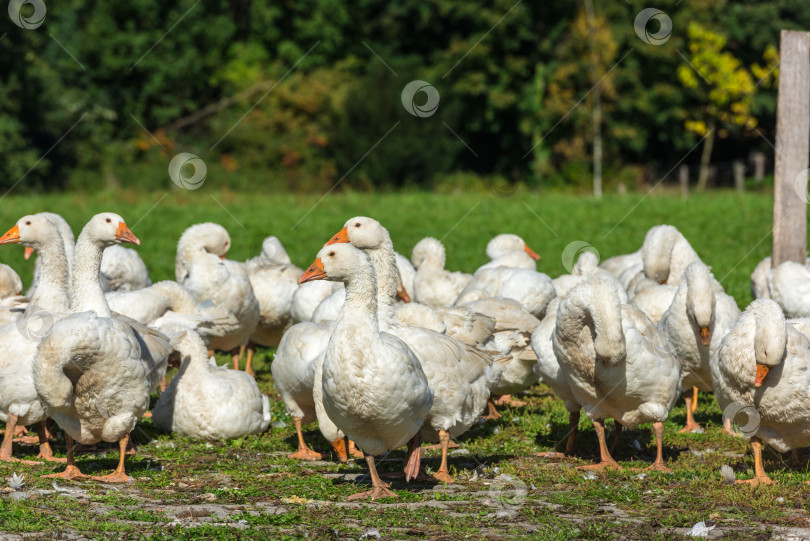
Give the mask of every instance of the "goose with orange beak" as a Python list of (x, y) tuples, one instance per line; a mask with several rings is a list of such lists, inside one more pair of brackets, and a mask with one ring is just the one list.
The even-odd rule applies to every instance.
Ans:
[(743, 434), (750, 439), (754, 455), (754, 478), (736, 482), (758, 485), (773, 482), (765, 472), (762, 461), (763, 442), (781, 453), (810, 445), (810, 340), (786, 321), (779, 305), (771, 299), (760, 299), (751, 303), (742, 315), (735, 327), (724, 340), (716, 362), (712, 363), (711, 372), (718, 403), (728, 417), (741, 413), (736, 420)]
[[(686, 425), (680, 432), (701, 432), (701, 427), (694, 419), (693, 413), (697, 406), (697, 391), (711, 392), (713, 388), (710, 364), (717, 354), (723, 339), (734, 327), (740, 316), (740, 312), (733, 298), (724, 293), (707, 266), (700, 262), (693, 262), (686, 269), (669, 307), (664, 313), (657, 327), (667, 341), (665, 345), (673, 350), (681, 363), (683, 373), (682, 388), (686, 403)], [(731, 433), (730, 421), (725, 421), (726, 432)]]
[(433, 403), (433, 395), (419, 361), (405, 342), (390, 334), (381, 332), (377, 301), (377, 276), (368, 256), (350, 244), (340, 243), (324, 247), (299, 280), (301, 284), (316, 280), (342, 281), (345, 285), (346, 297), (344, 305), (335, 323), (324, 355), (320, 378), (316, 383), (323, 407), (330, 420), (363, 450), (372, 480), (372, 490), (350, 496), (350, 500), (365, 498), (397, 497), (377, 474), (374, 456), (409, 443), (406, 478), (415, 477), (420, 468), (418, 447), (410, 444), (418, 433)]

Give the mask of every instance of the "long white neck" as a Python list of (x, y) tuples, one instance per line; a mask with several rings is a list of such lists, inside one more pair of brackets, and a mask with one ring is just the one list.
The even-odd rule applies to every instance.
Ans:
[(332, 335), (349, 339), (356, 339), (367, 340), (375, 337), (379, 338), (380, 325), (378, 317), (378, 289), (373, 266), (365, 261), (345, 283), (345, 300), (337, 319)]
[(394, 307), (397, 291), (398, 272), (396, 264), (396, 258), (391, 239), (387, 238), (380, 247), (366, 251), (373, 266), (377, 284), (376, 302), (380, 325), (384, 330), (390, 325), (394, 315)]
[(56, 237), (49, 237), (39, 248), (40, 263), (36, 288), (31, 302), (25, 312), (25, 316), (32, 315), (35, 311), (44, 310), (51, 312), (67, 312), (70, 306), (68, 292), (69, 269), (64, 246), (60, 238)]
[(103, 247), (89, 238), (84, 231), (80, 235), (75, 247), (71, 289), (70, 290), (70, 308), (73, 313), (93, 310), (99, 317), (111, 317), (111, 312), (99, 280), (99, 274), (103, 252)]
[[(621, 309), (618, 295), (609, 283), (598, 280), (592, 280), (572, 290), (559, 304), (556, 328), (555, 332), (560, 346), (567, 348), (581, 349), (583, 338), (592, 342), (593, 351), (605, 360), (619, 359), (625, 348), (622, 326)], [(589, 338), (583, 330), (587, 327), (591, 330)]]

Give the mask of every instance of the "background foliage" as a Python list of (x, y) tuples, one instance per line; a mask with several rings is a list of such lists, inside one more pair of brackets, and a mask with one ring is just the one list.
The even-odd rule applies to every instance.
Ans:
[[(345, 177), (342, 186), (357, 189), (388, 188), (465, 189), (475, 185), (588, 186), (593, 130), (590, 120), (593, 80), (600, 81), (606, 188), (656, 181), (700, 141), (706, 126), (721, 126), (711, 159), (722, 165), (757, 150), (772, 154), (776, 100), (774, 64), (780, 29), (810, 29), (810, 15), (805, 0), (754, 1), (663, 0), (656, 5), (674, 21), (671, 38), (659, 47), (641, 41), (632, 24), (644, 3), (595, 0), (593, 25), (587, 23), (583, 2), (516, 2), (512, 0), (336, 1), (261, 2), (254, 0), (202, 0), (105, 2), (98, 0), (48, 2), (45, 23), (27, 31), (4, 19), (0, 32), (0, 187), (50, 188), (165, 187), (167, 162), (180, 150), (194, 153), (205, 159), (212, 185), (237, 189), (323, 191)], [(400, 91), (414, 78), (430, 82), (442, 96), (437, 113), (427, 118), (413, 117), (401, 106)], [(697, 167), (701, 152), (691, 152), (685, 162)]]

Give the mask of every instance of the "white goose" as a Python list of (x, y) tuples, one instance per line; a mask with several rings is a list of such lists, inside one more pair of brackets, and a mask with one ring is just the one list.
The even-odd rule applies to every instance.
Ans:
[(262, 254), (248, 261), (246, 265), (249, 278), (260, 307), (260, 318), (255, 331), (251, 336), (247, 351), (246, 372), (252, 374), (252, 360), (256, 344), (268, 347), (277, 347), (284, 332), (293, 324), (292, 305), (293, 296), (298, 288), (297, 280), (303, 270), (292, 264), (290, 259), (280, 240), (274, 236), (269, 236), (262, 242)]
[(441, 443), (442, 459), (440, 467), (434, 478), (447, 483), (454, 482), (447, 468), (447, 454), (450, 438), (459, 436), (469, 429), (484, 409), (494, 386), (499, 380), (502, 366), (494, 363), (488, 356), (452, 338), (424, 328), (401, 325), (396, 321), (394, 308), (396, 296), (397, 270), (394, 248), (389, 233), (378, 221), (368, 217), (359, 216), (348, 220), (339, 233), (332, 237), (327, 246), (347, 242), (369, 255), (377, 278), (377, 308), (380, 328), (403, 340), (411, 349), (419, 361), (425, 373), (434, 396), (433, 405), (425, 420), (421, 433), (423, 440)]
[(148, 287), (152, 283), (149, 277), (147, 268), (140, 256), (135, 250), (118, 245), (114, 245), (105, 250), (102, 259), (101, 272), (107, 280), (110, 291), (133, 291)]
[(581, 252), (570, 273), (562, 275), (552, 280), (552, 284), (558, 297), (562, 297), (566, 295), (568, 291), (577, 285), (587, 280), (590, 276), (599, 275), (610, 281), (614, 282), (618, 294), (622, 303), (627, 303), (627, 298), (626, 291), (613, 274), (599, 267), (599, 263), (598, 256), (591, 251), (586, 251)]
[(63, 245), (52, 223), (40, 214), (22, 217), (16, 225), (0, 238), (0, 244), (19, 243), (26, 247), (40, 251), (39, 286), (23, 317), (15, 322), (0, 327), (0, 411), (0, 418), (6, 422), (6, 430), (0, 450), (0, 460), (12, 461), (12, 440), (16, 426), (26, 426), (36, 424), (40, 445), (39, 458), (50, 461), (65, 461), (54, 457), (46, 436), (45, 423), (47, 416), (35, 388), (32, 370), (32, 365), (41, 338), (48, 334), (55, 319), (66, 315), (69, 309), (68, 290), (68, 267)]
[(472, 278), (472, 275), (460, 272), (453, 272), (445, 270), (446, 253), (443, 245), (438, 239), (427, 237), (418, 242), (414, 247), (412, 253), (412, 258), (416, 274), (413, 286), (414, 300), (432, 307), (438, 307), (451, 306)]
[(14, 269), (5, 264), (0, 264), (0, 299), (5, 299), (9, 297), (21, 295), (23, 286), (22, 281)]
[(49, 335), (42, 340), (33, 363), (33, 377), (37, 393), (49, 417), (65, 430), (68, 450), (66, 471), (48, 477), (75, 478), (84, 477), (75, 465), (73, 454), (73, 439), (87, 445), (100, 441), (119, 442), (120, 458), (116, 472), (96, 479), (111, 482), (124, 482), (129, 480), (124, 467), (125, 454), (130, 432), (148, 408), (150, 392), (164, 376), (170, 344), (164, 335), (133, 322), (128, 324), (123, 318), (113, 318), (101, 288), (98, 276), (104, 247), (121, 242), (140, 243), (119, 215), (103, 213), (93, 217), (83, 229), (76, 246), (70, 295), (71, 315), (57, 321)]
[(701, 260), (684, 236), (672, 225), (660, 225), (652, 228), (648, 231), (641, 249), (644, 272), (647, 277), (662, 284), (679, 285), (684, 272), (691, 263)]
[(710, 364), (716, 357), (723, 339), (734, 327), (740, 316), (740, 312), (733, 298), (716, 289), (716, 283), (708, 268), (703, 263), (695, 262), (688, 266), (670, 306), (661, 319), (657, 329), (668, 342), (681, 365), (683, 378), (680, 386), (685, 393), (687, 423), (682, 432), (700, 431), (701, 427), (694, 420), (692, 413), (696, 407), (695, 400), (696, 390), (713, 391)]
[(254, 378), (244, 372), (217, 366), (214, 358), (208, 357), (205, 343), (197, 333), (176, 326), (174, 332), (166, 332), (173, 338), (172, 345), (181, 355), (180, 368), (152, 410), (152, 418), (155, 425), (162, 430), (205, 440), (220, 440), (236, 438), (250, 434), (258, 434), (267, 429), (271, 419), (269, 399), (260, 392)]
[(486, 248), (486, 253), (491, 261), (478, 268), (476, 272), (486, 269), (502, 267), (517, 268), (536, 270), (536, 261), (541, 259), (540, 255), (530, 249), (523, 239), (516, 235), (512, 234), (500, 234), (490, 240)]
[(611, 282), (597, 276), (577, 286), (560, 301), (552, 344), (561, 369), (566, 376), (572, 394), (594, 424), (600, 447), (600, 463), (586, 468), (619, 467), (610, 454), (605, 441), (604, 422), (605, 418), (613, 418), (623, 426), (630, 427), (652, 421), (657, 444), (657, 457), (651, 468), (667, 472), (663, 457), (663, 422), (677, 399), (681, 376), (679, 361), (663, 347), (663, 339), (646, 316), (631, 305), (622, 305)]
[(770, 270), (767, 277), (767, 287), (770, 298), (777, 302), (788, 318), (800, 318), (810, 316), (810, 308), (808, 304), (810, 300), (810, 267), (791, 261), (787, 261)]
[(736, 481), (755, 485), (772, 483), (762, 465), (762, 441), (782, 452), (810, 445), (810, 340), (786, 322), (778, 303), (768, 299), (759, 299), (751, 303), (721, 345), (717, 362), (711, 365), (712, 380), (719, 405), (726, 411), (731, 407), (735, 411), (756, 411), (756, 422), (746, 423), (755, 459), (753, 479)]
[(347, 243), (324, 247), (313, 264), (300, 279), (302, 283), (317, 279), (339, 280), (345, 284), (346, 301), (329, 340), (322, 367), (323, 406), (330, 419), (364, 451), (372, 480), (372, 491), (352, 495), (349, 499), (397, 497), (377, 475), (374, 456), (409, 443), (409, 456), (406, 477), (415, 477), (419, 470), (418, 454), (413, 442), (432, 406), (433, 396), (419, 361), (403, 341), (385, 332), (380, 332), (377, 309), (377, 286), (373, 266), (365, 254)]
[(199, 302), (211, 300), (216, 307), (225, 310), (239, 321), (240, 326), (234, 333), (213, 339), (211, 346), (215, 349), (232, 352), (234, 369), (239, 369), (239, 347), (247, 343), (250, 336), (254, 333), (260, 318), (260, 307), (253, 290), (244, 264), (226, 259), (226, 255), (230, 245), (230, 238), (226, 230), (220, 225), (211, 223), (203, 223), (188, 227), (179, 240), (176, 261), (176, 278)]

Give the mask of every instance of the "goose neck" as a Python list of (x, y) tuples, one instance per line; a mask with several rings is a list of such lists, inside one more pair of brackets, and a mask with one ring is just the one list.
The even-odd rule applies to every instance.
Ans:
[(99, 274), (103, 252), (103, 247), (85, 236), (81, 235), (75, 246), (72, 282), (70, 300), (71, 312), (95, 311), (98, 316), (105, 317), (111, 317), (111, 312), (103, 292), (99, 279)]
[[(40, 261), (39, 275), (35, 292), (29, 306), (30, 310), (45, 310), (53, 312), (67, 312), (69, 308), (68, 283), (69, 273), (67, 260), (64, 245), (58, 237), (50, 238), (39, 247)], [(30, 315), (28, 308), (25, 315)]]

